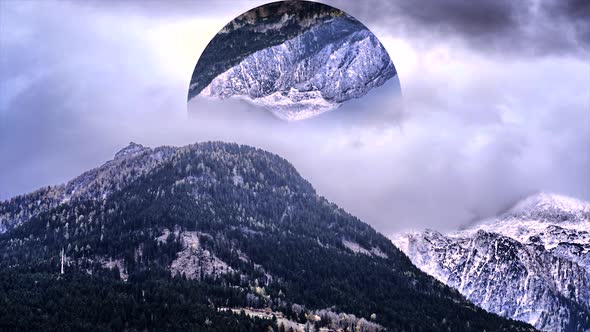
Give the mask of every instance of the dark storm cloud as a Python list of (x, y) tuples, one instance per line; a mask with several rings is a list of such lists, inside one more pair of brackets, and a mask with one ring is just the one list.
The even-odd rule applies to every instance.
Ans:
[(484, 0), (480, 1), (462, 0), (398, 0), (350, 1), (330, 0), (329, 3), (351, 13), (371, 27), (388, 27), (394, 33), (410, 38), (426, 39), (431, 42), (443, 39), (458, 38), (466, 42), (469, 47), (486, 51), (492, 50), (503, 55), (520, 55), (524, 56), (554, 54), (571, 54), (585, 57), (590, 49), (590, 2), (583, 0), (525, 0), (521, 1), (503, 0)]
[[(590, 2), (585, 0), (482, 0), (478, 1), (464, 0), (373, 0), (369, 1), (327, 0), (322, 2), (337, 7), (354, 16), (371, 28), (383, 28), (401, 36), (413, 38), (426, 39), (430, 42), (442, 39), (458, 38), (466, 42), (470, 47), (485, 50), (492, 50), (501, 54), (513, 54), (527, 56), (553, 54), (571, 54), (585, 57), (590, 50)], [(89, 1), (85, 5), (110, 11), (114, 8), (130, 15), (146, 15), (160, 18), (197, 15), (227, 15), (227, 21), (247, 10), (267, 2), (258, 0), (224, 1), (216, 1), (214, 5), (209, 1), (189, 1), (185, 0), (165, 1), (139, 1), (130, 0), (119, 2)]]
[(546, 3), (543, 8), (548, 14), (558, 17), (563, 22), (569, 22), (572, 31), (570, 33), (574, 34), (576, 39), (588, 50), (590, 46), (590, 2), (586, 0), (569, 0), (559, 1), (555, 1)]
[(398, 15), (404, 13), (403, 17), (414, 20), (417, 24), (427, 27), (434, 27), (441, 30), (441, 32), (457, 32), (466, 34), (470, 36), (486, 36), (508, 31), (517, 27), (519, 23), (517, 13), (521, 13), (525, 9), (524, 2), (520, 1), (494, 0), (496, 1), (479, 1), (479, 2), (460, 0), (434, 1), (422, 1), (395, 1), (389, 2), (390, 6), (398, 7), (389, 10), (396, 10)]

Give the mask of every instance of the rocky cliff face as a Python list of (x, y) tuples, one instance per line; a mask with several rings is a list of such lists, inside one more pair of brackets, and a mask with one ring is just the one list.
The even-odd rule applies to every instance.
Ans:
[(395, 68), (383, 46), (367, 28), (350, 16), (329, 6), (305, 2), (287, 2), (271, 5), (263, 15), (255, 10), (253, 15), (246, 13), (233, 21), (216, 36), (204, 52), (195, 69), (189, 92), (189, 100), (197, 95), (221, 99), (232, 97), (241, 98), (268, 109), (281, 118), (287, 120), (301, 120), (335, 109), (342, 103), (353, 98), (359, 98), (396, 76)]
[(557, 195), (539, 194), (521, 201), (501, 216), (484, 221), (461, 231), (445, 234), (429, 230), (419, 233), (402, 234), (393, 238), (394, 243), (403, 250), (418, 267), (450, 286), (455, 288), (476, 304), (500, 315), (528, 322), (542, 330), (551, 331), (588, 331), (590, 327), (590, 271), (588, 261), (590, 249), (590, 203)]

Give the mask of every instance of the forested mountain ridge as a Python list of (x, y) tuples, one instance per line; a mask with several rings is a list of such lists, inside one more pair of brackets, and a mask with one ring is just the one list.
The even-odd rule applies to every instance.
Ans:
[[(52, 187), (0, 203), (5, 233), (0, 236), (1, 305), (0, 326), (9, 329), (53, 328), (55, 314), (61, 314), (72, 329), (105, 330), (161, 330), (190, 329), (230, 330), (239, 323), (215, 309), (221, 307), (246, 307), (269, 308), (297, 321), (306, 321), (315, 310), (324, 309), (364, 319), (392, 331), (533, 331), (530, 325), (501, 318), (476, 307), (457, 292), (417, 269), (389, 240), (367, 225), (317, 194), (311, 185), (301, 177), (293, 166), (281, 157), (252, 147), (210, 141), (178, 148), (164, 147), (152, 149), (133, 144), (119, 152), (112, 161), (75, 179), (64, 186)], [(333, 328), (336, 323), (324, 319), (315, 325)], [(244, 319), (255, 330), (269, 326)], [(95, 314), (92, 308), (100, 312), (108, 310), (104, 315)]]

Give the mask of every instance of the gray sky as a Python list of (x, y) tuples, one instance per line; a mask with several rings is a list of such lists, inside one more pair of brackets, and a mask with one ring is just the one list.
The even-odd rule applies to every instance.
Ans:
[[(385, 45), (398, 71), (404, 95), (405, 114), (392, 118), (373, 111), (352, 127), (292, 126), (269, 120), (243, 104), (226, 104), (213, 116), (210, 110), (190, 117), (186, 111), (187, 86), (199, 55), (216, 32), (233, 18), (263, 1), (223, 1), (219, 3), (194, 1), (105, 2), (0, 1), (0, 200), (44, 186), (63, 182), (110, 159), (131, 140), (149, 146), (182, 145), (204, 140), (219, 139), (255, 145), (283, 155), (317, 188), (320, 193), (384, 233), (428, 227), (443, 230), (455, 228), (477, 218), (492, 215), (524, 195), (543, 189), (590, 200), (590, 5), (584, 0), (515, 1), (423, 0), (326, 1), (365, 23)], [(387, 107), (386, 102), (369, 108)]]

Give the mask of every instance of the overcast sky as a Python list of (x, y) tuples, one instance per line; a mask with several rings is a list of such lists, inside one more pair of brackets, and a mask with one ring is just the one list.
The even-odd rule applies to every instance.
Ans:
[(264, 1), (234, 1), (70, 2), (0, 0), (0, 200), (48, 185), (62, 183), (106, 161), (131, 141), (150, 146), (187, 144), (214, 138), (255, 145), (277, 153), (290, 160), (320, 193), (384, 233), (427, 227), (446, 231), (503, 210), (518, 198), (536, 191), (558, 192), (590, 201), (590, 4), (583, 0), (516, 1), (420, 0), (326, 1), (360, 20), (372, 30), (386, 47), (399, 73), (405, 103), (405, 116), (379, 118), (378, 113), (352, 127), (320, 131), (307, 128), (303, 139), (298, 128), (281, 123), (268, 124), (246, 109), (238, 120), (187, 115), (186, 106), (188, 83), (200, 53), (219, 29), (238, 15)]

